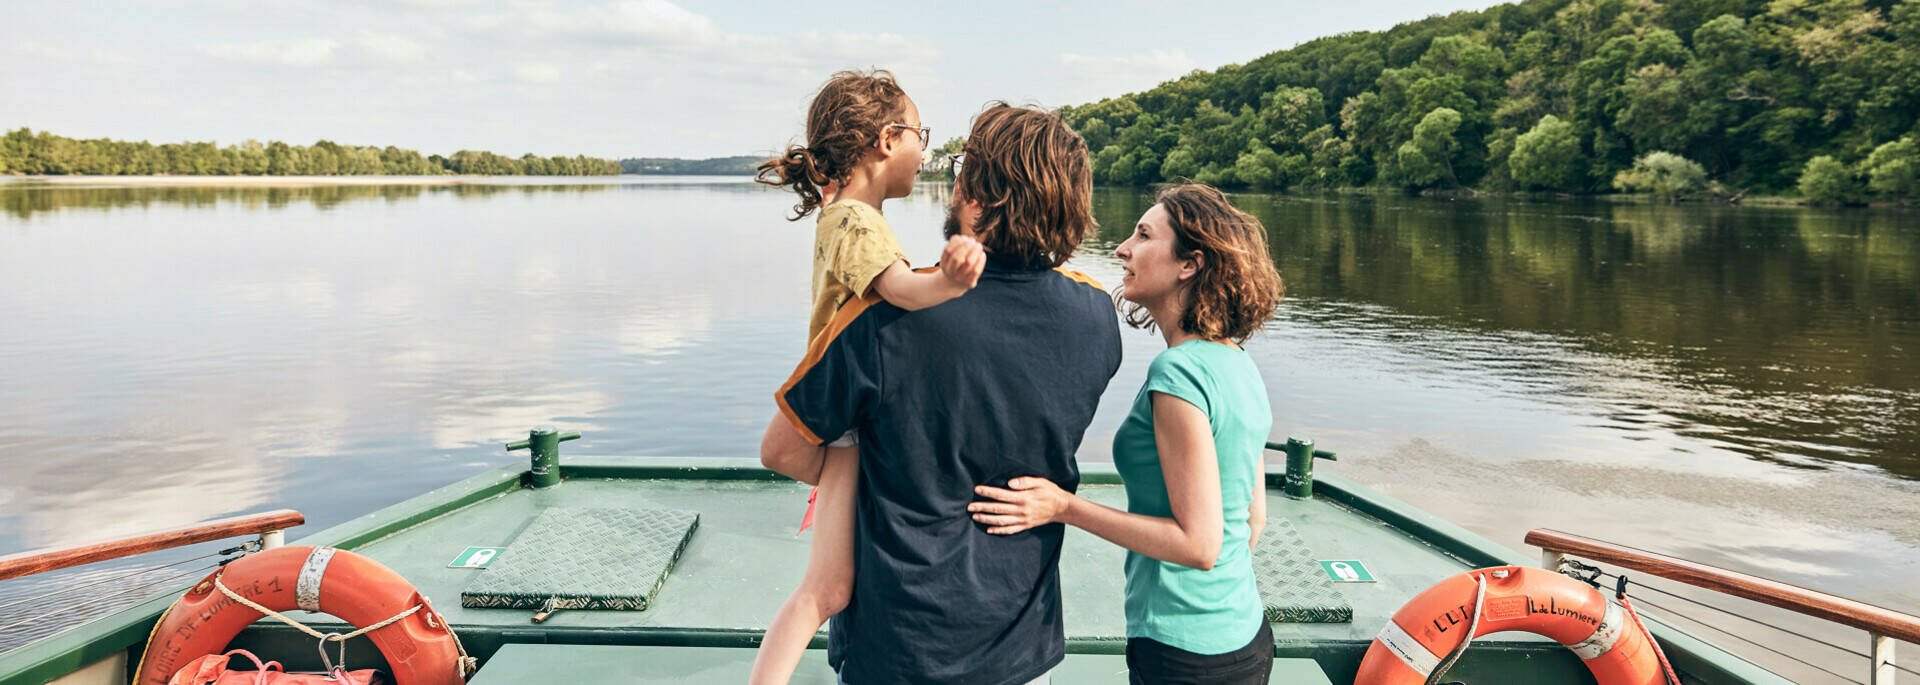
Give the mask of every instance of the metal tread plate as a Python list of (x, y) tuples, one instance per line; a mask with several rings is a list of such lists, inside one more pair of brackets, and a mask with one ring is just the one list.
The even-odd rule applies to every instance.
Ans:
[(699, 523), (699, 513), (685, 510), (618, 508), (546, 509), (506, 547), (497, 561), (483, 571), (461, 592), (461, 606), (469, 608), (541, 609), (553, 599), (552, 609), (647, 610)]
[(1287, 518), (1273, 517), (1263, 532), (1251, 560), (1268, 622), (1281, 623), (1349, 623), (1353, 617), (1352, 606), (1322, 569), (1304, 539)]

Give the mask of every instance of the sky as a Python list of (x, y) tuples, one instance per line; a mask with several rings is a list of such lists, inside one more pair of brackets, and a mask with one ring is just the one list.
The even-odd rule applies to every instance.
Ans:
[(210, 140), (226, 145), (248, 139), (402, 146), (430, 154), (477, 148), (507, 154), (693, 158), (768, 153), (800, 138), (808, 99), (838, 69), (879, 67), (893, 71), (939, 142), (965, 133), (971, 117), (990, 99), (1058, 107), (1146, 89), (1181, 74), (1243, 62), (1317, 37), (1357, 30), (1377, 30), (1435, 14), (1497, 5), (1493, 0), (1169, 1), (915, 3), (854, 0), (833, 3), (640, 0), (513, 1), (425, 0), (202, 0), (169, 2), (8, 0), (0, 5), (0, 129), (27, 127), (73, 137), (169, 142)]

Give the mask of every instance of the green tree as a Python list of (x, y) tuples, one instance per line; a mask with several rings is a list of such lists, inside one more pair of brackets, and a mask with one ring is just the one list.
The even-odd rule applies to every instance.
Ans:
[(1460, 184), (1454, 171), (1452, 157), (1458, 145), (1454, 135), (1461, 125), (1461, 113), (1449, 108), (1441, 107), (1430, 111), (1414, 129), (1412, 138), (1398, 148), (1396, 160), (1402, 182), (1409, 187), (1418, 188), (1432, 187), (1443, 182), (1455, 188)]
[[(1910, 135), (1897, 140), (1880, 145), (1870, 154), (1864, 165), (1869, 179), (1868, 187), (1875, 193), (1892, 198), (1911, 198), (1920, 197), (1920, 138)], [(1920, 3), (1912, 3), (1919, 7)]]
[(1583, 185), (1582, 173), (1585, 166), (1574, 125), (1550, 114), (1543, 117), (1533, 128), (1516, 139), (1512, 154), (1509, 158), (1509, 169), (1515, 183), (1524, 188), (1541, 188), (1557, 190), (1576, 190)]
[[(1572, 126), (1584, 167), (1574, 174), (1578, 186), (1613, 179), (1651, 151), (1664, 151), (1698, 161), (1705, 173), (1735, 186), (1762, 191), (1794, 188), (1809, 157), (1822, 153), (1858, 159), (1888, 141), (1920, 133), (1920, 0), (1525, 0), (1512, 4), (1413, 21), (1389, 29), (1322, 38), (1211, 72), (1194, 72), (1150, 90), (1063, 109), (1061, 114), (1099, 151), (1117, 147), (1102, 170), (1131, 152), (1135, 163), (1114, 184), (1190, 170), (1233, 182), (1248, 140), (1258, 140), (1281, 157), (1304, 156), (1298, 184), (1505, 185), (1511, 184), (1519, 138), (1548, 114)], [(1461, 117), (1444, 156), (1415, 140), (1415, 128), (1442, 107)], [(33, 159), (71, 163), (73, 155), (50, 151)], [(1193, 160), (1171, 153), (1185, 147)]]
[(1485, 140), (1487, 171), (1480, 179), (1479, 184), (1485, 187), (1506, 189), (1515, 187), (1510, 167), (1512, 153), (1520, 132), (1510, 128), (1503, 127), (1495, 129)]
[(1093, 155), (1091, 174), (1095, 183), (1111, 183), (1111, 167), (1117, 163), (1123, 152), (1118, 145), (1109, 145)]
[(341, 173), (341, 146), (326, 140), (320, 140), (308, 148), (306, 159), (307, 163), (304, 173), (318, 175), (337, 175)]
[(1118, 185), (1133, 185), (1133, 178), (1135, 178), (1138, 154), (1130, 152), (1121, 155), (1109, 168), (1107, 179), (1110, 183)]
[(305, 173), (306, 165), (302, 148), (295, 147), (279, 141), (275, 141), (268, 144), (265, 151), (268, 162), (267, 175), (293, 175)]
[(1232, 167), (1233, 175), (1238, 182), (1252, 188), (1264, 190), (1284, 188), (1291, 179), (1287, 178), (1284, 159), (1272, 149), (1256, 141), (1249, 141), (1247, 150), (1239, 155)]
[(1160, 171), (1161, 178), (1170, 181), (1186, 178), (1190, 179), (1195, 177), (1201, 167), (1190, 149), (1185, 146), (1179, 146), (1170, 151), (1163, 162)]
[(1861, 184), (1854, 169), (1830, 156), (1823, 155), (1812, 158), (1805, 166), (1798, 184), (1799, 191), (1811, 202), (1819, 204), (1842, 204), (1857, 201), (1861, 193)]
[(1220, 187), (1236, 187), (1241, 185), (1241, 181), (1235, 172), (1233, 166), (1223, 166), (1216, 163), (1205, 166), (1194, 179), (1200, 183)]
[(1086, 141), (1089, 149), (1094, 150), (1102, 149), (1112, 141), (1112, 128), (1107, 122), (1096, 117), (1088, 120), (1079, 128), (1079, 132)]
[(1305, 88), (1284, 86), (1277, 90), (1262, 94), (1258, 111), (1259, 125), (1267, 135), (1267, 143), (1286, 149), (1298, 147), (1308, 133), (1326, 124), (1326, 103), (1320, 91), (1314, 88)]
[(1707, 175), (1700, 165), (1681, 156), (1663, 151), (1654, 151), (1636, 158), (1633, 167), (1617, 174), (1613, 180), (1614, 187), (1624, 192), (1637, 193), (1649, 193), (1671, 202), (1676, 201), (1685, 193), (1696, 191), (1705, 186)]
[(1615, 117), (1615, 125), (1639, 150), (1688, 149), (1693, 132), (1688, 124), (1689, 108), (1692, 96), (1685, 87), (1685, 81), (1675, 69), (1664, 63), (1656, 63), (1641, 68), (1628, 77), (1622, 88), (1624, 106)]
[(236, 159), (236, 173), (244, 175), (260, 175), (268, 173), (269, 163), (266, 146), (255, 140), (249, 139), (233, 148)]

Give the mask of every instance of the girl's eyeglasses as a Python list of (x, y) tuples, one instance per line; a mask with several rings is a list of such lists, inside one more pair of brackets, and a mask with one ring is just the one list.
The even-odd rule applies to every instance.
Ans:
[(918, 133), (922, 148), (925, 150), (930, 143), (931, 137), (931, 127), (923, 125), (917, 126), (900, 123), (893, 123), (885, 126), (883, 129), (889, 132), (895, 128), (905, 128)]

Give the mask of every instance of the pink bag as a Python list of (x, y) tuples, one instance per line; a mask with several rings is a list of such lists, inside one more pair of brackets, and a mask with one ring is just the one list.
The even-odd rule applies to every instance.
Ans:
[[(372, 668), (340, 673), (338, 677), (331, 678), (323, 674), (295, 674), (285, 673), (278, 661), (261, 662), (257, 656), (245, 650), (235, 649), (222, 654), (212, 654), (193, 660), (173, 675), (167, 685), (378, 685), (386, 681)], [(237, 654), (246, 657), (257, 669), (252, 671), (230, 670), (228, 666), (229, 657)]]

